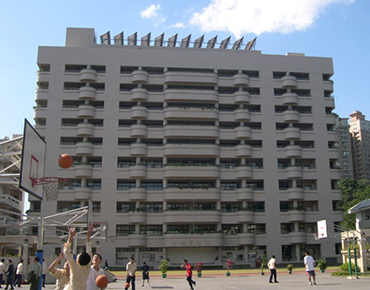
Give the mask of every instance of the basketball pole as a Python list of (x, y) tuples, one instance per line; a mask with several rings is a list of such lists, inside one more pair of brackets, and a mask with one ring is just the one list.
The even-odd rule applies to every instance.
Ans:
[[(38, 226), (38, 235), (37, 246), (36, 255), (39, 259), (39, 263), (42, 265), (40, 266), (43, 267), (43, 248), (44, 230), (44, 225), (45, 221), (43, 217), (39, 217)], [(42, 289), (42, 273), (41, 271), (38, 288), (40, 290)], [(42, 272), (42, 268), (41, 269)]]

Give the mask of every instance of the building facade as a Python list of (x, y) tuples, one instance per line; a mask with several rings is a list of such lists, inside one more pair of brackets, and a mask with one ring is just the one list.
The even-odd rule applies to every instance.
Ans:
[(339, 116), (337, 120), (338, 136), (338, 141), (340, 153), (341, 156), (339, 165), (341, 169), (341, 179), (346, 179), (353, 178), (352, 144), (352, 136), (349, 130), (348, 118), (339, 118)]
[(0, 256), (7, 256), (12, 255), (16, 256), (22, 254), (22, 243), (12, 243), (12, 239), (8, 237), (11, 236), (27, 235), (26, 229), (13, 226), (22, 219), (20, 215), (24, 213), (24, 194), (18, 187), (19, 182), (20, 164), (22, 145), (22, 135), (13, 135), (13, 138), (6, 137), (0, 140)]
[(354, 179), (370, 179), (370, 121), (364, 119), (366, 116), (359, 111), (354, 111), (350, 116), (350, 132), (352, 136), (353, 158), (353, 163)]
[[(165, 47), (162, 39), (151, 45), (146, 36), (140, 45), (131, 40), (129, 44), (101, 45), (95, 43), (94, 29), (67, 28), (66, 47), (39, 47), (35, 119), (35, 127), (47, 142), (46, 171), (48, 175), (68, 178), (68, 182), (60, 192), (57, 201), (42, 201), (40, 214), (44, 216), (90, 204), (93, 222), (109, 221), (107, 241), (94, 245), (112, 265), (124, 265), (132, 255), (139, 264), (145, 261), (153, 265), (167, 258), (172, 265), (180, 264), (185, 257), (192, 263), (202, 261), (207, 264), (222, 264), (229, 258), (241, 264), (248, 264), (254, 267), (263, 254), (275, 255), (278, 262), (302, 261), (306, 249), (316, 258), (323, 257), (341, 259), (335, 239), (314, 240), (317, 220), (326, 219), (329, 224), (342, 222), (342, 213), (337, 206), (342, 197), (337, 185), (342, 173), (336, 164), (340, 158), (337, 143), (336, 118), (334, 114), (333, 83), (329, 78), (334, 74), (331, 58), (307, 57), (302, 54), (264, 55), (259, 51), (228, 49), (201, 48), (202, 44), (190, 48), (183, 40), (180, 47), (170, 40)], [(64, 153), (72, 154), (75, 164), (71, 169), (60, 169), (57, 164), (58, 156)], [(53, 253), (60, 245), (46, 245), (45, 254)], [(41, 204), (31, 198), (31, 209)]]

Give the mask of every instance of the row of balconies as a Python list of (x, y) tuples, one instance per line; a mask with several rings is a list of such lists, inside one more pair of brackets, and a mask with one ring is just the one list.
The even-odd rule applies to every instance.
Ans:
[[(258, 148), (254, 149), (249, 145), (245, 145), (241, 144), (234, 147), (220, 147), (219, 145), (205, 144), (165, 144), (162, 146), (149, 146), (144, 143), (133, 143), (127, 146), (119, 146), (119, 149), (131, 157), (144, 157), (151, 154), (147, 152), (152, 152), (157, 157), (184, 156), (192, 156), (217, 157), (221, 156), (224, 158), (233, 158), (254, 157), (254, 150), (261, 150)], [(89, 156), (94, 155), (94, 144), (90, 142), (78, 142), (75, 146), (75, 154), (81, 156)], [(285, 158), (303, 157), (303, 153), (304, 149), (300, 149), (298, 145), (290, 145), (285, 148)], [(334, 149), (329, 149), (329, 157), (335, 159), (339, 158), (338, 150)]]
[[(163, 201), (192, 201), (200, 198), (205, 201), (219, 201), (224, 191), (219, 188), (200, 189), (198, 188), (186, 188), (182, 189), (176, 188), (166, 188), (160, 191), (155, 191), (156, 193), (163, 194)], [(228, 196), (233, 196), (236, 201), (250, 201), (254, 200), (255, 194), (262, 194), (264, 190), (257, 190), (250, 188), (239, 188), (232, 191), (227, 191)], [(296, 200), (305, 200), (305, 194), (309, 194), (311, 195), (317, 193), (316, 190), (300, 188), (289, 188), (284, 191), (280, 191), (281, 194), (286, 194), (286, 199), (291, 201)], [(127, 198), (130, 201), (146, 201), (149, 193), (147, 192), (155, 192), (142, 188), (129, 188)], [(90, 198), (93, 190), (88, 187), (77, 187), (72, 190), (74, 199), (77, 200), (85, 200)], [(341, 196), (340, 191), (333, 191), (337, 196), (340, 200)]]
[[(221, 247), (227, 245), (234, 246), (253, 245), (257, 244), (262, 245), (266, 244), (266, 234), (258, 234), (246, 232), (247, 233), (240, 233), (233, 235), (224, 235), (221, 233), (205, 233), (197, 234), (185, 233), (173, 234), (169, 233), (157, 236), (153, 236), (142, 234), (132, 234), (125, 236), (117, 236), (116, 239), (123, 245), (129, 247), (202, 247), (206, 246), (217, 247)], [(315, 240), (312, 233), (300, 232), (289, 232), (291, 233), (281, 235), (280, 238), (284, 240), (283, 244), (304, 244), (308, 243), (313, 244), (320, 242)]]
[[(148, 129), (148, 126), (144, 124), (134, 124), (129, 127), (120, 128), (120, 131), (127, 131), (126, 136), (132, 138), (146, 138), (150, 137), (148, 131), (155, 130), (156, 137), (166, 138), (187, 137), (191, 138), (193, 137), (217, 139), (219, 138), (224, 139), (232, 139), (243, 140), (252, 139), (252, 129), (248, 126), (239, 126), (233, 129), (221, 129), (217, 126), (200, 126), (190, 125), (186, 126), (178, 125), (169, 125), (159, 128)], [(278, 130), (276, 133), (280, 135), (280, 132), (284, 134), (284, 140), (301, 140), (301, 134), (307, 134), (314, 135), (314, 131), (305, 131), (301, 133), (301, 129), (297, 127), (287, 127), (282, 130)], [(76, 135), (79, 137), (89, 137), (94, 136), (95, 131), (95, 127), (93, 124), (85, 123), (81, 123), (76, 126), (77, 130)], [(336, 140), (337, 134), (329, 131), (327, 136), (331, 136), (330, 140)], [(255, 130), (256, 134), (262, 130)]]
[[(127, 169), (128, 174), (127, 178), (145, 179), (159, 175), (163, 178), (169, 179), (176, 178), (182, 179), (198, 177), (216, 179), (220, 178), (223, 179), (233, 178), (240, 179), (253, 179), (255, 169), (259, 172), (262, 170), (252, 168), (249, 166), (240, 166), (236, 168), (228, 169), (221, 169), (217, 166), (166, 166), (160, 169), (154, 168), (148, 168), (144, 165), (135, 165)], [(278, 171), (284, 173), (287, 179), (309, 179), (315, 177), (318, 171), (310, 169), (304, 169), (299, 166), (290, 166), (282, 170)], [(93, 175), (93, 166), (89, 164), (82, 164), (74, 166), (74, 177), (83, 178), (91, 178)], [(341, 169), (331, 169), (332, 177), (334, 179), (340, 179)]]
[[(198, 83), (214, 85), (219, 85), (219, 78), (216, 72), (196, 72), (174, 71), (165, 71), (163, 75), (165, 84), (177, 83)], [(146, 70), (138, 69), (131, 72), (130, 78), (132, 83), (141, 84), (145, 84), (149, 83), (150, 75)], [(79, 74), (79, 80), (82, 82), (96, 82), (98, 78), (98, 72), (92, 68), (83, 68)], [(279, 80), (284, 88), (297, 88), (298, 82), (296, 76), (288, 74), (280, 78)], [(233, 86), (249, 86), (249, 76), (240, 72), (232, 76)], [(50, 73), (48, 72), (37, 72), (37, 82), (44, 81)], [(333, 81), (323, 82), (328, 85), (328, 90), (332, 89)], [(158, 78), (158, 74), (154, 77)]]

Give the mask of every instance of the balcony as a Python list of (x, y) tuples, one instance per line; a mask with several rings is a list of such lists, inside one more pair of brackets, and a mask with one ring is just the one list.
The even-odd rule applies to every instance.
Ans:
[(130, 212), (129, 215), (129, 223), (132, 224), (145, 224), (147, 219), (146, 218), (146, 212), (140, 211)]
[(75, 154), (79, 156), (84, 156), (93, 155), (94, 151), (94, 145), (90, 142), (78, 142), (76, 145), (76, 150)]
[(253, 178), (253, 174), (252, 167), (250, 166), (244, 166), (242, 165), (237, 167), (237, 179), (249, 179)]
[(233, 85), (236, 86), (241, 87), (245, 87), (249, 86), (249, 79), (248, 75), (240, 73), (233, 75)]
[(288, 236), (289, 236), (289, 240), (290, 244), (305, 244), (306, 242), (306, 233), (304, 232), (290, 232)]
[(203, 223), (220, 223), (221, 221), (221, 212), (217, 210), (212, 210), (194, 211), (190, 210), (182, 211), (164, 210), (164, 223), (171, 223), (169, 224), (178, 223), (188, 223), (192, 222)]
[(203, 73), (195, 72), (182, 72), (169, 71), (165, 72), (164, 77), (165, 84), (177, 83), (199, 83), (204, 84), (217, 85), (218, 83), (218, 75), (215, 73), (207, 72)]
[(304, 221), (305, 219), (305, 212), (302, 210), (289, 210), (288, 213), (289, 214), (288, 217), (289, 222), (293, 222)]
[(237, 104), (249, 104), (250, 102), (250, 96), (249, 92), (245, 91), (238, 91), (234, 93), (233, 92), (234, 99), (234, 103)]
[(193, 179), (200, 178), (219, 178), (220, 176), (220, 172), (219, 167), (215, 166), (173, 166), (169, 165), (164, 167), (164, 178), (174, 178), (185, 179), (189, 178)]
[(148, 91), (146, 89), (142, 88), (135, 88), (131, 90), (131, 101), (147, 101), (148, 99)]
[(299, 179), (303, 177), (303, 171), (302, 167), (294, 166), (290, 166), (286, 168), (287, 178), (290, 179)]
[(135, 124), (130, 126), (130, 137), (135, 138), (143, 138), (147, 137), (147, 126), (145, 125), (139, 124)]
[(301, 147), (297, 145), (289, 145), (284, 148), (285, 150), (286, 159), (287, 158), (298, 158), (302, 156)]
[(92, 189), (87, 187), (78, 187), (74, 189), (74, 200), (85, 200), (91, 199), (92, 193)]
[(78, 108), (77, 116), (80, 118), (94, 118), (95, 116), (95, 107), (90, 105), (80, 105)]
[(235, 115), (235, 121), (238, 122), (245, 122), (250, 121), (251, 116), (249, 111), (245, 109), (238, 109), (234, 111)]
[(240, 144), (242, 145), (238, 145), (235, 147), (236, 151), (236, 157), (240, 158), (245, 157), (251, 157), (252, 155), (252, 147), (250, 145)]
[(183, 189), (177, 188), (168, 188), (164, 189), (164, 200), (169, 201), (175, 201), (179, 200), (183, 201), (187, 200), (188, 201), (192, 201), (196, 199), (200, 199), (206, 201), (216, 201), (220, 200), (220, 189), (218, 188), (181, 188)]
[(287, 88), (296, 88), (297, 86), (297, 80), (295, 76), (290, 75), (286, 75), (281, 78), (282, 86), (282, 87)]
[(135, 70), (137, 71), (133, 71), (131, 77), (132, 79), (132, 83), (140, 84), (144, 84), (148, 83), (148, 81), (149, 77), (148, 72), (141, 70)]
[(143, 165), (133, 165), (135, 166), (130, 166), (130, 170), (129, 175), (130, 173), (130, 178), (142, 179), (146, 178), (147, 174), (147, 167)]
[(138, 120), (142, 120), (147, 119), (148, 111), (148, 109), (146, 107), (142, 106), (135, 106), (131, 108), (131, 119)]
[(295, 127), (288, 127), (284, 129), (284, 133), (286, 141), (287, 140), (299, 140), (300, 138), (300, 129)]
[(176, 248), (180, 247), (184, 248), (195, 247), (219, 247), (223, 246), (223, 235), (220, 233), (205, 233), (199, 234), (181, 233), (176, 234), (165, 234), (163, 237), (163, 247), (176, 247)]
[(34, 107), (34, 119), (42, 118), (46, 118), (47, 116), (47, 107)]
[(146, 246), (146, 235), (144, 234), (130, 234), (129, 237), (128, 242), (128, 246), (131, 247), (140, 247), (145, 248)]
[(184, 90), (176, 89), (167, 89), (164, 93), (164, 101), (167, 102), (175, 101), (184, 102), (208, 102), (217, 103), (218, 101), (218, 92), (213, 90), (202, 90), (182, 89)]
[(147, 155), (147, 145), (142, 143), (132, 143), (130, 146), (130, 156), (136, 157), (145, 156)]
[(245, 210), (241, 210), (237, 212), (238, 216), (238, 223), (253, 223), (254, 221), (254, 213), (253, 211)]
[(210, 138), (215, 139), (219, 137), (219, 130), (217, 126), (198, 126), (190, 125), (186, 126), (182, 125), (168, 125), (164, 127), (164, 137), (166, 138), (181, 137), (187, 137), (192, 138), (196, 137), (203, 138)]
[(295, 93), (289, 92), (287, 92), (282, 95), (283, 101), (283, 105), (297, 105), (298, 103), (298, 95)]
[(93, 124), (85, 123), (81, 123), (77, 125), (77, 136), (80, 137), (87, 137), (94, 136), (94, 134), (95, 128)]
[(144, 188), (130, 188), (129, 191), (129, 199), (132, 201), (145, 201), (147, 196), (146, 189)]
[(21, 201), (9, 195), (3, 194), (1, 195), (0, 196), (0, 204), (2, 205), (3, 209), (11, 210), (12, 211), (14, 210), (23, 211), (23, 205)]
[(255, 243), (255, 234), (253, 233), (241, 233), (237, 235), (238, 237), (238, 244), (241, 245), (254, 245)]
[(250, 201), (254, 199), (254, 194), (253, 189), (249, 188), (240, 188), (238, 189), (237, 190), (237, 200), (240, 201)]
[(242, 139), (250, 139), (251, 137), (251, 131), (250, 127), (244, 126), (240, 126), (235, 128), (235, 138), (239, 140)]
[(79, 80), (82, 82), (96, 82), (97, 80), (97, 72), (95, 70), (90, 68), (86, 68), (81, 70)]
[(92, 177), (93, 170), (93, 166), (89, 164), (79, 164), (74, 167), (74, 176), (80, 178), (88, 178)]
[(303, 188), (299, 188), (295, 187), (296, 188), (288, 188), (287, 192), (288, 194), (288, 199), (291, 200), (303, 200), (304, 198), (304, 193)]
[(291, 123), (295, 122), (299, 122), (299, 115), (298, 111), (292, 110), (285, 110), (283, 113), (283, 118), (284, 122)]
[(85, 87), (79, 87), (78, 99), (81, 100), (92, 100), (96, 99), (96, 89), (92, 87), (83, 86)]
[(192, 107), (188, 108), (174, 107), (168, 107), (164, 109), (164, 119), (173, 119), (171, 120), (180, 119), (185, 119), (189, 118), (190, 119), (211, 120), (218, 120), (218, 113), (216, 110), (208, 108), (200, 108)]
[(165, 144), (164, 147), (164, 156), (168, 157), (169, 156), (201, 156), (201, 157), (205, 156), (210, 157), (218, 157), (219, 153), (219, 146), (217, 145), (203, 144)]

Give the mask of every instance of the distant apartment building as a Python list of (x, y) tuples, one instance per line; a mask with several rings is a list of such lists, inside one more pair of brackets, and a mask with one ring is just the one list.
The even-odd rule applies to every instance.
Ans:
[(350, 123), (349, 121), (350, 128), (350, 132), (352, 136), (353, 165), (353, 171), (355, 179), (370, 179), (370, 121), (365, 120), (365, 115), (363, 115), (361, 111), (354, 111), (350, 116)]
[[(335, 239), (315, 240), (317, 220), (326, 219), (329, 225), (341, 222), (343, 217), (338, 205), (343, 196), (336, 186), (342, 175), (337, 165), (340, 159), (337, 143), (336, 118), (334, 113), (332, 58), (307, 57), (303, 54), (265, 55), (259, 51), (241, 50), (239, 44), (228, 50), (226, 39), (217, 50), (211, 39), (206, 48), (201, 37), (191, 44), (188, 38), (182, 40), (180, 48), (173, 36), (166, 44), (161, 35), (151, 42), (149, 34), (138, 42), (135, 35), (126, 42), (118, 36), (114, 45), (110, 43), (110, 37), (105, 38), (104, 44), (96, 44), (94, 29), (67, 28), (66, 47), (39, 47), (35, 119), (35, 127), (48, 144), (46, 171), (48, 175), (69, 178), (56, 201), (42, 201), (40, 213), (45, 216), (91, 204), (91, 217), (94, 222), (109, 221), (108, 241), (92, 244), (111, 265), (123, 266), (132, 255), (140, 265), (144, 260), (154, 266), (164, 259), (177, 266), (185, 257), (191, 262), (202, 262), (212, 265), (222, 265), (229, 258), (239, 263), (253, 266), (265, 253), (276, 256), (278, 262), (301, 262), (306, 249), (316, 258), (341, 259)], [(75, 164), (71, 169), (63, 170), (58, 167), (57, 158), (62, 153), (72, 154)], [(46, 255), (57, 253), (61, 244), (44, 247)], [(40, 207), (40, 202), (31, 197), (31, 209)]]
[(21, 229), (15, 226), (12, 226), (21, 220), (21, 216), (18, 214), (22, 214), (24, 210), (24, 193), (18, 189), (20, 168), (20, 162), (22, 146), (22, 136), (18, 135), (14, 135), (13, 138), (6, 137), (0, 140), (0, 224), (4, 225), (0, 227), (0, 256), (14, 255), (16, 256), (21, 254), (21, 247), (22, 243), (12, 243), (11, 240), (15, 238), (9, 238), (9, 236), (21, 234)]
[(339, 161), (341, 170), (341, 178), (346, 179), (353, 178), (352, 153), (352, 141), (351, 134), (349, 130), (348, 118), (342, 118), (338, 117), (337, 121), (338, 137), (338, 144), (341, 157)]

